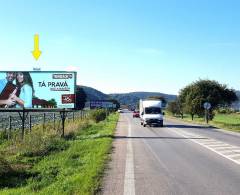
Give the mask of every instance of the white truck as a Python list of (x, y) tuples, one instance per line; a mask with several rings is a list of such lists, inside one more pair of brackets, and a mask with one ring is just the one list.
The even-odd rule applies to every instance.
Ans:
[(162, 112), (162, 101), (160, 100), (151, 100), (145, 99), (147, 100), (141, 100), (140, 98), (139, 106), (140, 114), (141, 126), (142, 124), (145, 128), (146, 125), (155, 125), (163, 127), (163, 118), (164, 112)]

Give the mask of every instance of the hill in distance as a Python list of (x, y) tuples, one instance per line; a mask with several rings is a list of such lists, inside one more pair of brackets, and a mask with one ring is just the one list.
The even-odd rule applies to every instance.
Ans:
[(114, 99), (118, 100), (121, 104), (134, 105), (141, 99), (145, 99), (152, 96), (161, 96), (165, 98), (168, 102), (173, 101), (176, 99), (176, 95), (172, 95), (158, 92), (132, 92), (128, 93), (110, 94), (108, 95)]
[(240, 91), (236, 91), (236, 95), (238, 96), (240, 102)]
[(105, 94), (100, 91), (93, 88), (84, 86), (79, 86), (82, 87), (85, 92), (87, 96), (87, 101), (97, 100), (101, 100), (114, 99), (118, 100), (120, 104), (125, 105), (135, 105), (138, 103), (139, 99), (145, 99), (151, 96), (161, 96), (165, 98), (168, 102), (172, 101), (176, 99), (176, 95), (172, 95), (163, 93), (155, 92), (139, 92), (123, 93)]
[(84, 86), (77, 86), (82, 88), (83, 88), (83, 89), (85, 92), (87, 96), (87, 101), (100, 100), (105, 100), (109, 99), (109, 96), (105, 94), (100, 91), (90, 87)]

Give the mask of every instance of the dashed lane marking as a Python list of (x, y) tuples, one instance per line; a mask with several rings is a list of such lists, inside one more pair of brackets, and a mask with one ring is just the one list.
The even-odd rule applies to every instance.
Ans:
[(128, 120), (128, 137), (129, 139), (127, 141), (127, 151), (126, 160), (125, 169), (124, 186), (124, 195), (135, 195), (135, 184), (134, 167), (133, 148), (132, 144), (132, 140), (130, 138), (132, 135), (132, 131), (131, 124), (129, 120), (130, 119), (126, 119)]

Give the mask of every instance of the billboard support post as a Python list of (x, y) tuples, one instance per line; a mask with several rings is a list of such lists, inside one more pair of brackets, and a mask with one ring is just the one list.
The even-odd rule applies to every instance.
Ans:
[(65, 131), (64, 133), (65, 129), (65, 120), (67, 116), (67, 113), (65, 109), (62, 109), (64, 110), (60, 112), (60, 114), (62, 121), (62, 135), (60, 136), (64, 137)]
[(46, 113), (43, 113), (43, 130), (45, 130), (45, 126), (46, 118)]
[(53, 120), (54, 130), (56, 130), (55, 123), (56, 118), (56, 114), (54, 112), (53, 114)]
[(19, 111), (18, 113), (22, 121), (22, 127), (21, 138), (24, 139), (25, 127), (25, 121), (27, 117), (29, 112), (27, 111), (23, 108), (22, 112)]

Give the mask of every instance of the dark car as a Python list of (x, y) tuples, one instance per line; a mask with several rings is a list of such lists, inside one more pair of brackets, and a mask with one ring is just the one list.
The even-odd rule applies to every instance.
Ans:
[(140, 117), (139, 112), (140, 111), (133, 111), (133, 118), (136, 118), (134, 117), (139, 118)]

